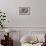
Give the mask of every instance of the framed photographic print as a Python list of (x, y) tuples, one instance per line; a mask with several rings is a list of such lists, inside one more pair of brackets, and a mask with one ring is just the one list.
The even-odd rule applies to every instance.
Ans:
[(30, 15), (30, 7), (19, 7), (19, 15)]

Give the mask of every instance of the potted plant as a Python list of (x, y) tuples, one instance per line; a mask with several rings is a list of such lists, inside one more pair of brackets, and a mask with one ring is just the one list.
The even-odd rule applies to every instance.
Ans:
[(4, 23), (6, 19), (6, 16), (4, 12), (0, 11), (0, 27), (3, 28), (4, 28)]

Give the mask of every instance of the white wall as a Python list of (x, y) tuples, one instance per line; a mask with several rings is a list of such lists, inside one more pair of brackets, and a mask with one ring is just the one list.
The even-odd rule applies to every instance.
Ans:
[[(8, 21), (6, 25), (8, 27), (46, 27), (46, 0), (0, 0), (0, 9), (3, 11), (5, 11), (8, 19)], [(32, 9), (29, 9), (33, 12), (29, 14), (31, 15), (30, 16), (28, 15), (29, 16), (24, 15), (26, 16), (20, 15), (19, 14), (19, 7), (30, 7)]]
[(32, 15), (32, 26), (42, 26), (40, 27), (44, 26), (43, 27), (45, 26), (46, 28), (46, 4), (45, 6), (46, 2), (45, 4), (46, 0), (33, 0), (32, 3), (33, 1), (32, 6), (32, 12), (33, 10)]
[[(27, 34), (29, 32), (30, 33), (31, 31), (46, 31), (46, 0), (0, 0), (0, 8), (3, 11), (6, 12), (7, 18), (8, 19), (8, 22), (6, 23), (6, 27), (13, 27), (13, 28), (10, 28), (13, 31), (14, 30), (14, 31), (20, 31), (20, 35), (24, 35), (24, 34)], [(30, 11), (32, 11), (32, 13), (30, 13), (31, 14), (26, 16), (26, 15), (24, 16), (23, 15), (19, 15), (19, 7), (30, 7), (31, 8)], [(20, 27), (20, 28), (15, 28), (15, 27)], [(16, 34), (17, 37), (18, 38), (18, 35)], [(25, 31), (27, 31), (25, 32)], [(24, 28), (23, 27), (24, 27)], [(26, 28), (25, 28), (26, 27)], [(9, 29), (9, 28), (8, 28)], [(24, 32), (23, 31), (24, 31)], [(46, 32), (45, 33), (46, 33)]]

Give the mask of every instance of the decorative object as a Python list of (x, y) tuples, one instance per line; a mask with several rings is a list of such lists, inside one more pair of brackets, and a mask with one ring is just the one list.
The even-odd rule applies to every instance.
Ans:
[(9, 29), (5, 29), (5, 31), (8, 35), (10, 31)]
[(5, 29), (5, 32), (8, 33), (11, 31), (9, 29)]
[(0, 27), (3, 28), (4, 27), (4, 23), (6, 19), (6, 16), (4, 12), (0, 11)]
[(19, 15), (30, 15), (30, 7), (19, 7)]
[(44, 39), (45, 37), (45, 42), (40, 46), (46, 46), (46, 33)]
[(1, 44), (4, 46), (13, 46), (13, 40), (10, 36), (9, 38), (9, 33), (6, 34), (8, 35), (4, 35), (5, 39), (6, 40), (2, 39), (1, 40)]

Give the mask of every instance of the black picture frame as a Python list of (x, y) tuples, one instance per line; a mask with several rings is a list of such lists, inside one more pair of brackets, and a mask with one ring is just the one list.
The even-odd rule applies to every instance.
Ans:
[(30, 15), (30, 7), (19, 7), (19, 15)]

